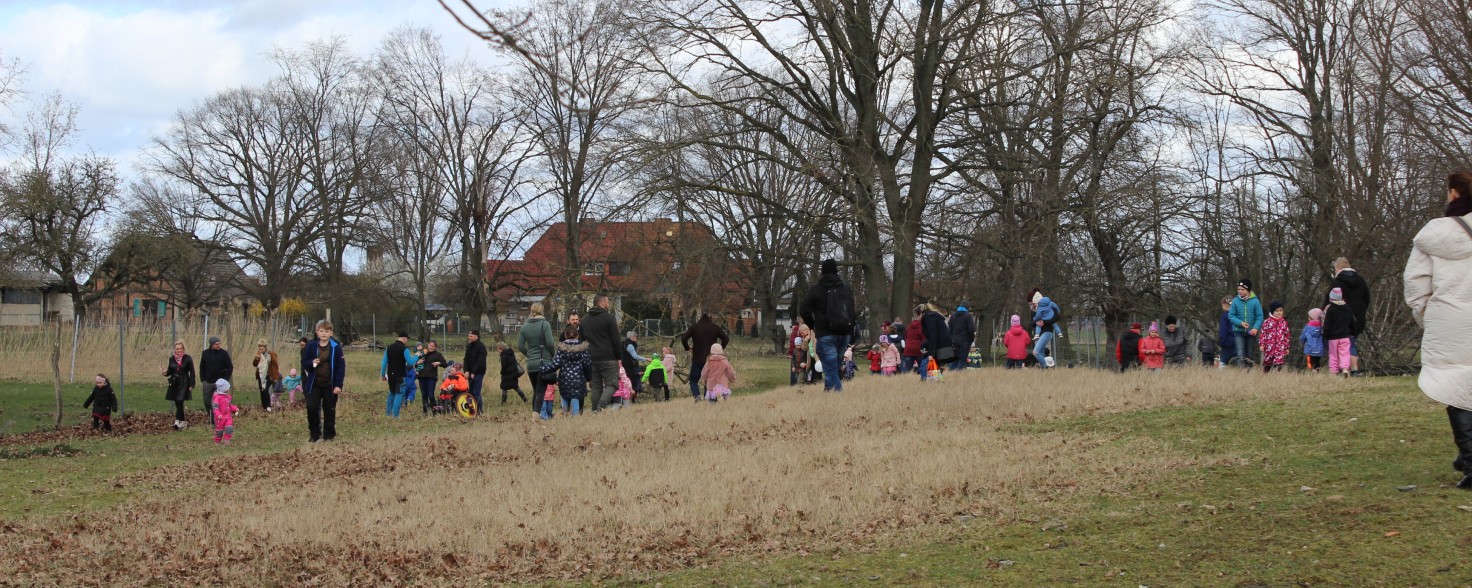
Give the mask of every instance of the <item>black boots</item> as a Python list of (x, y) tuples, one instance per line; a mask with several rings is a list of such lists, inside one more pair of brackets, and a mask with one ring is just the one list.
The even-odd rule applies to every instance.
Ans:
[(1453, 463), (1453, 468), (1465, 475), (1456, 486), (1461, 489), (1472, 490), (1472, 412), (1448, 405), (1447, 411), (1455, 443), (1458, 449), (1458, 456)]

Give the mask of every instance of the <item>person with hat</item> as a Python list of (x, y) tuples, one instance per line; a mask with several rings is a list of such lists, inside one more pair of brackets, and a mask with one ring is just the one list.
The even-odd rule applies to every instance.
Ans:
[(1341, 288), (1332, 288), (1329, 295), (1330, 304), (1325, 308), (1323, 330), (1330, 374), (1349, 376), (1351, 370), (1350, 339), (1353, 335), (1353, 326), (1356, 320), (1353, 309), (1345, 302)]
[(380, 373), (382, 380), (388, 383), (388, 394), (386, 402), (386, 415), (392, 418), (398, 418), (403, 403), (404, 391), (404, 382), (408, 374), (408, 366), (414, 363), (416, 359), (412, 351), (408, 348), (407, 344), (409, 337), (405, 331), (397, 331), (395, 340), (386, 349), (381, 362)]
[[(1057, 326), (1061, 313), (1059, 306), (1049, 297), (1044, 295), (1040, 288), (1034, 288), (1030, 296), (1029, 303), (1033, 311), (1034, 331), (1033, 335), (1035, 343), (1033, 353), (1040, 367), (1045, 369), (1049, 367), (1047, 360), (1052, 343), (1056, 339), (1061, 340), (1061, 328)], [(1059, 355), (1055, 352), (1050, 355)]]
[(1323, 310), (1319, 308), (1314, 308), (1309, 310), (1308, 316), (1309, 320), (1301, 334), (1300, 339), (1306, 362), (1306, 369), (1315, 373), (1324, 367), (1325, 343), (1323, 337), (1323, 331), (1322, 322)]
[(1120, 372), (1124, 373), (1140, 364), (1141, 331), (1143, 326), (1137, 322), (1131, 325), (1129, 330), (1118, 339), (1116, 350), (1116, 359), (1120, 367)]
[(213, 336), (208, 339), (208, 347), (201, 353), (198, 366), (205, 411), (209, 414), (213, 425), (215, 415), (212, 409), (212, 401), (215, 385), (218, 380), (232, 381), (233, 371), (233, 363), (228, 351), (223, 350), (220, 337)]
[[(1360, 356), (1357, 340), (1367, 323), (1371, 297), (1370, 287), (1365, 279), (1353, 268), (1346, 257), (1338, 257), (1332, 264), (1331, 281), (1330, 288), (1341, 288), (1345, 302), (1355, 314), (1353, 334), (1350, 338), (1351, 371), (1352, 375), (1360, 370)], [(1327, 296), (1323, 304), (1329, 304)]]
[(1010, 328), (1004, 335), (1002, 341), (1006, 351), (1006, 369), (1021, 369), (1025, 367), (1031, 341), (1030, 335), (1022, 325), (1020, 315), (1013, 314), (1010, 318)]
[(1166, 347), (1166, 352), (1164, 356), (1165, 362), (1171, 366), (1182, 367), (1190, 363), (1189, 347), (1187, 334), (1178, 324), (1177, 316), (1171, 315), (1166, 315), (1164, 325), (1164, 330), (1159, 334)]
[(826, 259), (820, 263), (820, 280), (811, 286), (799, 308), (799, 314), (807, 324), (812, 326), (816, 340), (817, 361), (823, 365), (824, 391), (842, 392), (841, 357), (856, 329), (858, 320), (852, 289), (839, 277), (836, 259)]
[(948, 324), (952, 344), (955, 348), (956, 358), (951, 364), (951, 369), (960, 370), (967, 368), (971, 348), (974, 342), (977, 329), (975, 316), (969, 312), (968, 307), (971, 304), (967, 301), (962, 301), (950, 318)]
[(1269, 305), (1268, 317), (1264, 321), (1261, 332), (1260, 343), (1262, 354), (1262, 365), (1264, 373), (1282, 369), (1289, 351), (1291, 336), (1290, 328), (1284, 316), (1285, 310), (1282, 301), (1274, 300)]
[(1149, 327), (1147, 336), (1140, 340), (1138, 354), (1141, 362), (1148, 371), (1158, 372), (1163, 369), (1165, 362), (1166, 346), (1161, 336), (1158, 323), (1152, 322)]
[(215, 443), (229, 445), (234, 434), (233, 419), (240, 409), (233, 402), (231, 392), (231, 384), (226, 379), (217, 379), (213, 384), (213, 391), (211, 395), (211, 408), (215, 429)]
[(1258, 349), (1258, 337), (1265, 319), (1260, 300), (1252, 290), (1253, 285), (1250, 279), (1242, 278), (1237, 285), (1237, 296), (1232, 299), (1228, 313), (1233, 329), (1235, 353), (1233, 361), (1240, 365), (1249, 367), (1255, 362)]
[(469, 390), (476, 403), (477, 413), (486, 409), (482, 398), (482, 388), (487, 368), (488, 349), (480, 339), (479, 330), (470, 330), (467, 336), (468, 341), (463, 360), (464, 371), (469, 379)]

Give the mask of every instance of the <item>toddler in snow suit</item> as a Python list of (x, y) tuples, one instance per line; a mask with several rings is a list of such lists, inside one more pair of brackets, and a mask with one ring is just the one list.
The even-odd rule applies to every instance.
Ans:
[(1164, 367), (1166, 348), (1163, 338), (1160, 336), (1158, 323), (1152, 322), (1147, 332), (1147, 336), (1139, 340), (1138, 355), (1140, 361), (1149, 372), (1160, 372)]
[(108, 379), (105, 375), (98, 373), (95, 378), (93, 390), (83, 404), (84, 408), (92, 407), (92, 427), (94, 431), (100, 428), (107, 432), (112, 432), (112, 427), (110, 421), (110, 415), (117, 407), (117, 399)]
[(1288, 355), (1291, 335), (1289, 326), (1284, 317), (1285, 311), (1282, 302), (1275, 300), (1269, 304), (1268, 318), (1264, 320), (1258, 341), (1262, 351), (1262, 364), (1264, 373), (1282, 369)]
[(543, 398), (539, 399), (540, 405), (540, 419), (545, 420), (553, 419), (553, 414), (557, 399), (557, 372), (543, 372), (540, 376), (540, 381), (545, 384), (545, 392)]
[[(876, 375), (881, 373), (881, 360), (882, 356), (878, 345), (870, 348), (865, 355), (869, 362), (869, 367), (871, 374)], [(881, 335), (881, 339), (885, 339), (887, 336)]]
[(730, 385), (736, 381), (736, 373), (726, 357), (722, 346), (718, 343), (713, 343), (711, 347), (707, 362), (701, 374), (701, 383), (707, 391), (707, 398), (712, 404), (723, 398), (728, 398), (731, 394)]
[(215, 382), (215, 389), (213, 394), (211, 406), (215, 425), (215, 443), (229, 445), (234, 434), (233, 418), (239, 411), (239, 407), (234, 405), (231, 393), (231, 385), (227, 380), (219, 379)]
[(579, 340), (578, 327), (569, 325), (562, 332), (563, 341), (559, 345), (551, 361), (544, 362), (541, 368), (542, 374), (557, 373), (563, 409), (575, 417), (580, 414), (583, 401), (587, 393), (586, 383), (591, 375), (591, 361), (587, 343)]
[(1325, 343), (1323, 337), (1322, 309), (1314, 308), (1309, 311), (1309, 321), (1300, 336), (1304, 354), (1306, 359), (1306, 368), (1311, 371), (1316, 372), (1324, 367)]
[(635, 392), (632, 383), (625, 370), (621, 362), (619, 363), (619, 381), (618, 386), (614, 394), (614, 398), (618, 399), (621, 407), (627, 407), (634, 400)]
[(282, 387), (288, 395), (288, 406), (296, 406), (296, 394), (302, 391), (302, 379), (298, 372), (297, 368), (291, 368), (288, 375), (283, 378)]
[(880, 373), (884, 375), (893, 375), (897, 373), (900, 364), (901, 358), (899, 349), (888, 335), (881, 335), (880, 339), (879, 350), (880, 355), (879, 362)]

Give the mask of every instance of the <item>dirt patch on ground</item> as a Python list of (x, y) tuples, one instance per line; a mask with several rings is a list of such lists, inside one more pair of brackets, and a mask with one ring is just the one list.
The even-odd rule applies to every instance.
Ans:
[[(132, 414), (122, 417), (115, 416), (112, 420), (113, 431), (109, 432), (91, 429), (90, 417), (87, 422), (53, 430), (47, 430), (16, 434), (0, 435), (0, 446), (15, 446), (66, 443), (79, 440), (136, 435), (145, 435), (172, 432), (174, 420), (172, 415), (152, 413), (150, 414)], [(203, 412), (187, 413), (192, 426), (208, 426), (208, 416)]]

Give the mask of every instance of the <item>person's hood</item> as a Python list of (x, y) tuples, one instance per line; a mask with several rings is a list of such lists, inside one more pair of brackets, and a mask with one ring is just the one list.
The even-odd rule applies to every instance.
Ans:
[(1307, 327), (1321, 327), (1323, 323), (1319, 320), (1312, 320), (1307, 323)]
[(1020, 325), (1012, 325), (1008, 332), (1013, 334), (1018, 333), (1026, 334), (1028, 332)]
[(563, 352), (572, 353), (585, 352), (588, 348), (588, 343), (575, 340), (562, 341), (558, 346), (558, 350)]
[[(1367, 289), (1368, 285), (1364, 279), (1352, 268), (1345, 268), (1336, 274), (1335, 279), (1342, 283), (1342, 287), (1346, 289), (1357, 290)], [(1457, 226), (1457, 231), (1461, 234), (1465, 243), (1468, 239), (1466, 233)]]
[(843, 285), (842, 278), (837, 274), (823, 274), (817, 283), (825, 288), (829, 288)]
[(724, 363), (728, 362), (728, 358), (724, 355), (711, 355), (707, 357), (707, 364), (720, 363)]
[(1049, 306), (1052, 302), (1050, 298), (1046, 296), (1044, 296), (1039, 299), (1038, 303), (1038, 307), (1041, 308)]
[(588, 311), (587, 315), (590, 316), (607, 313), (608, 312), (605, 308), (595, 306)]
[(530, 324), (534, 322), (541, 322), (545, 321), (545, 317), (541, 316), (535, 316), (527, 319), (524, 324)]

